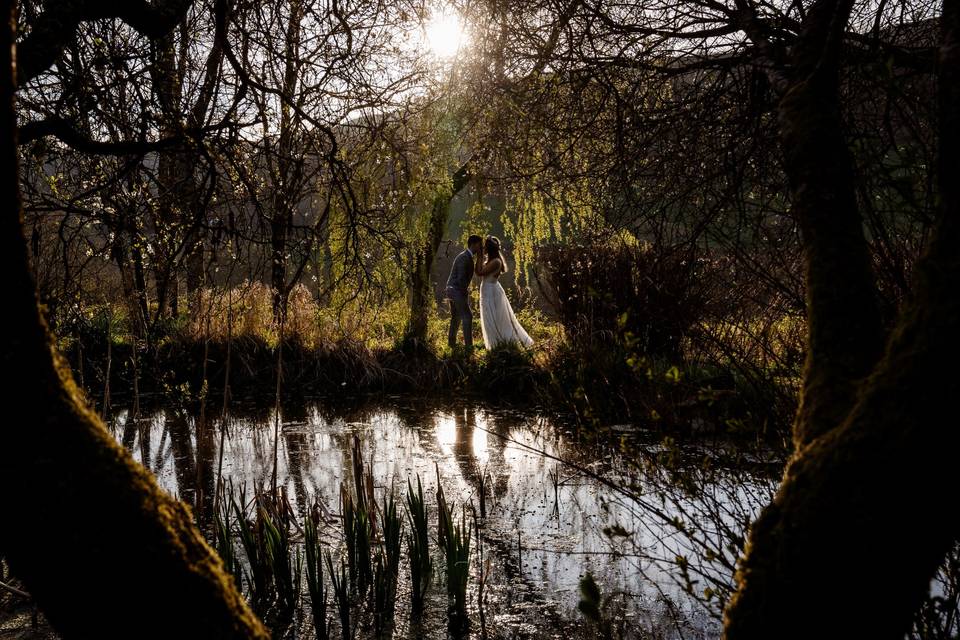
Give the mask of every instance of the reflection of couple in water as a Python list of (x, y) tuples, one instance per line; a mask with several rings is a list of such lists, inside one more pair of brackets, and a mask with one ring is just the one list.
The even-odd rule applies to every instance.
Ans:
[[(476, 410), (472, 405), (458, 406), (454, 409), (455, 437), (453, 449), (457, 463), (465, 480), (479, 496), (481, 489), (486, 491), (486, 498), (500, 498), (506, 493), (509, 477), (505, 462), (504, 452), (511, 429), (520, 422), (497, 416), (495, 420), (488, 414), (482, 425), (478, 423)], [(478, 439), (486, 441), (485, 455), (476, 450), (478, 430), (487, 437)]]

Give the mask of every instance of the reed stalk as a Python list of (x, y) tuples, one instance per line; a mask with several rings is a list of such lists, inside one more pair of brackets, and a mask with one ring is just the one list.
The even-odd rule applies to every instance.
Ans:
[(324, 573), (322, 551), (316, 520), (308, 514), (304, 523), (306, 575), (307, 585), (311, 603), (312, 617), (315, 633), (318, 640), (329, 640), (329, 634), (327, 622), (327, 592), (324, 582)]
[(429, 549), (428, 518), (421, 480), (418, 474), (416, 492), (408, 478), (408, 490), (406, 498), (406, 509), (411, 528), (410, 540), (408, 544), (411, 585), (411, 613), (415, 618), (422, 613), (426, 593), (429, 586), (432, 574), (432, 563)]
[(328, 551), (326, 558), (328, 568), (334, 593), (334, 600), (336, 604), (341, 628), (341, 634), (342, 640), (351, 640), (352, 636), (351, 621), (351, 612), (350, 589), (347, 579), (347, 568), (342, 559), (339, 564), (339, 570), (334, 570), (331, 556)]
[(445, 529), (444, 536), (444, 550), (446, 562), (446, 577), (448, 601), (448, 624), (450, 632), (455, 635), (462, 635), (469, 627), (469, 618), (466, 611), (467, 597), (467, 588), (470, 572), (469, 557), (472, 531), (466, 513), (464, 513), (457, 524), (448, 510), (443, 519)]

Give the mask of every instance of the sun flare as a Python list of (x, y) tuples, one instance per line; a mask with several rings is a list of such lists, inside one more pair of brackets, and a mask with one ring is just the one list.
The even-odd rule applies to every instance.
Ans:
[(466, 35), (459, 18), (456, 14), (444, 12), (434, 16), (427, 25), (425, 29), (426, 42), (431, 52), (438, 58), (450, 58), (457, 54), (466, 41)]

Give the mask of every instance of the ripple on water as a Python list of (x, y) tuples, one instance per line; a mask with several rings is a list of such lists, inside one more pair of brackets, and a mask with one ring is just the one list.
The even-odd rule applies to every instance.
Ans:
[[(620, 428), (634, 436), (628, 458), (612, 448), (579, 445), (562, 426), (544, 414), (494, 410), (466, 403), (438, 407), (397, 400), (345, 409), (310, 401), (287, 409), (279, 416), (273, 411), (248, 407), (211, 422), (216, 434), (212, 443), (197, 447), (195, 418), (172, 408), (161, 409), (135, 420), (122, 411), (114, 422), (117, 436), (167, 489), (190, 503), (197, 492), (197, 477), (215, 477), (218, 465), (234, 485), (266, 486), (274, 468), (274, 427), (280, 421), (276, 455), (277, 478), (300, 514), (317, 501), (328, 526), (324, 540), (339, 545), (338, 499), (341, 482), (350, 481), (352, 435), (359, 436), (365, 461), (371, 465), (378, 492), (391, 487), (405, 492), (407, 480), (421, 476), (425, 494), (435, 502), (438, 474), (449, 503), (478, 505), (481, 487), (485, 487), (487, 515), (477, 548), (489, 562), (485, 619), (491, 637), (574, 638), (583, 624), (577, 609), (580, 579), (591, 572), (606, 597), (609, 615), (633, 637), (713, 637), (718, 635), (718, 599), (703, 597), (707, 588), (722, 594), (722, 584), (729, 584), (735, 549), (724, 549), (774, 491), (774, 482), (766, 477), (705, 459), (723, 460), (714, 450), (694, 446), (681, 451), (680, 461), (661, 465), (661, 460), (678, 452), (654, 440), (644, 443), (641, 432)], [(684, 557), (693, 581), (688, 583), (677, 563)], [(476, 616), (476, 565), (470, 598)], [(443, 637), (441, 626), (425, 635)], [(204, 465), (214, 471), (210, 474), (197, 473)], [(223, 451), (218, 449), (223, 428)]]

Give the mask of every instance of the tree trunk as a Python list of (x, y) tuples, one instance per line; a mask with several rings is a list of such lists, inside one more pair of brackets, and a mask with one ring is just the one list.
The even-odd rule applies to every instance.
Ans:
[(39, 311), (24, 240), (16, 164), (13, 67), (14, 1), (2, 3), (6, 22), (0, 45), (2, 128), (2, 152), (10, 164), (0, 180), (0, 194), (7, 213), (0, 218), (0, 263), (6, 280), (8, 337), (0, 351), (2, 369), (11, 374), (4, 385), (7, 422), (0, 444), (0, 485), (4, 491), (4, 526), (0, 528), (0, 550), (58, 632), (67, 638), (139, 636), (143, 637), (268, 638), (268, 634), (244, 602), (218, 559), (195, 527), (188, 509), (158, 488), (155, 479), (116, 442), (89, 408), (74, 384), (67, 365), (56, 354), (51, 336)]
[(139, 315), (138, 321), (142, 326), (143, 335), (149, 339), (149, 335), (147, 328), (150, 324), (150, 316), (149, 303), (143, 254), (138, 242), (141, 241), (139, 233), (131, 249), (131, 256), (133, 272), (133, 282), (137, 298), (136, 302)]
[[(858, 382), (868, 349), (849, 351), (865, 355), (855, 367), (853, 358), (841, 362), (813, 359), (808, 365), (808, 378), (823, 371), (838, 378), (844, 391), (825, 389), (822, 383), (805, 385), (803, 400), (809, 414), (798, 416), (800, 446), (788, 466), (776, 497), (753, 526), (737, 577), (739, 590), (725, 613), (725, 637), (732, 639), (840, 637), (903, 638), (940, 563), (960, 532), (960, 519), (954, 507), (957, 485), (954, 467), (960, 436), (951, 419), (960, 379), (951, 372), (960, 356), (960, 205), (956, 174), (960, 152), (960, 11), (956, 0), (944, 3), (940, 80), (940, 221), (928, 251), (917, 267), (911, 299), (906, 303), (881, 359), (865, 382)], [(817, 320), (838, 326), (848, 318), (860, 323), (864, 316), (831, 296), (824, 280), (809, 289), (811, 333)], [(836, 221), (813, 219), (811, 233), (804, 235), (805, 249), (812, 255), (830, 255), (828, 235)], [(806, 132), (810, 139), (837, 133), (815, 117)], [(808, 279), (828, 276), (816, 265), (808, 268)], [(812, 432), (803, 420), (824, 419)], [(836, 20), (837, 12), (828, 10), (824, 21)], [(806, 182), (805, 189), (816, 192), (818, 183)], [(849, 407), (826, 429), (845, 403)], [(810, 411), (810, 404), (827, 409)]]
[(952, 415), (960, 381), (951, 371), (960, 357), (960, 255), (955, 250), (960, 239), (955, 218), (943, 227), (915, 277), (915, 293), (889, 343), (886, 355), (863, 387), (860, 399), (840, 426), (796, 452), (775, 499), (752, 527), (749, 544), (738, 574), (739, 591), (726, 613), (726, 638), (821, 637), (903, 638), (936, 570), (960, 530), (955, 506), (956, 492), (955, 459), (960, 440)]
[(858, 382), (868, 375), (882, 353), (883, 339), (875, 280), (856, 198), (853, 162), (844, 135), (840, 111), (838, 82), (840, 44), (853, 0), (819, 0), (809, 13), (794, 51), (791, 82), (779, 106), (779, 121), (786, 170), (791, 188), (791, 210), (799, 223), (803, 240), (808, 320), (807, 353), (800, 407), (793, 427), (795, 444), (799, 447), (836, 426), (850, 410)]
[(449, 209), (451, 201), (466, 185), (470, 178), (468, 163), (464, 163), (452, 176), (452, 190), (449, 196), (439, 196), (434, 200), (431, 210), (427, 236), (422, 246), (414, 252), (412, 269), (408, 279), (408, 294), (409, 314), (404, 343), (416, 347), (426, 345), (429, 316), (433, 308), (434, 294), (430, 278), (432, 266), (447, 226)]
[(285, 204), (283, 195), (277, 194), (274, 200), (274, 210), (271, 219), (271, 287), (273, 292), (272, 301), (274, 321), (278, 327), (286, 317), (287, 269), (287, 239), (289, 227), (292, 223), (291, 216), (289, 209)]
[(440, 196), (435, 199), (431, 210), (427, 238), (421, 247), (414, 252), (412, 268), (409, 275), (408, 295), (409, 313), (405, 341), (412, 346), (421, 346), (426, 344), (427, 340), (429, 316), (433, 307), (434, 295), (430, 278), (432, 266), (446, 227), (449, 199)]
[[(183, 225), (181, 208), (184, 204), (178, 197), (185, 170), (181, 149), (175, 147), (158, 154), (157, 164), (158, 211), (154, 223), (155, 243), (154, 264), (158, 306), (156, 320), (166, 317), (169, 312), (176, 317), (178, 300), (177, 230)], [(161, 136), (174, 137), (179, 131), (174, 115), (179, 109), (181, 98), (181, 83), (177, 73), (174, 35), (169, 34), (153, 42), (155, 50), (151, 76), (161, 109)]]
[[(288, 294), (295, 283), (287, 283), (288, 243), (294, 220), (294, 212), (302, 185), (303, 157), (296, 157), (294, 121), (290, 106), (284, 102), (280, 106), (280, 116), (276, 172), (273, 177), (273, 212), (271, 218), (271, 283), (273, 291), (273, 310), (275, 323), (279, 326), (286, 319)], [(285, 60), (283, 82), (283, 92), (292, 99), (296, 95), (301, 72), (300, 48), (302, 4), (299, 0), (291, 0), (288, 20), (285, 32)]]

